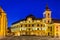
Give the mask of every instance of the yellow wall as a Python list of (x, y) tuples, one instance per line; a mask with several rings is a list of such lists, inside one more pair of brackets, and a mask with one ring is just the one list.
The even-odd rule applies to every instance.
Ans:
[[(15, 33), (17, 36), (19, 32), (21, 36), (22, 35), (25, 33), (25, 36), (27, 32), (27, 35), (32, 35), (41, 36), (54, 36), (54, 24), (52, 24), (51, 15), (51, 11), (47, 11), (47, 9), (43, 14), (44, 18), (41, 20), (36, 19), (38, 20), (32, 20), (32, 18), (31, 17), (27, 17), (27, 20), (24, 20), (12, 25), (11, 26), (11, 31)], [(38, 25), (39, 23), (39, 27)], [(21, 26), (22, 24), (22, 28)], [(49, 21), (49, 22), (48, 23), (48, 21)], [(25, 26), (26, 25), (28, 26)], [(30, 25), (30, 26), (29, 27), (29, 25)], [(35, 26), (32, 26), (33, 25)], [(23, 31), (23, 29), (24, 29), (24, 30)], [(30, 29), (30, 30), (29, 31), (29, 29)], [(52, 30), (52, 31), (51, 32), (51, 30)], [(49, 32), (49, 35), (48, 34)]]
[(55, 36), (60, 36), (60, 23), (54, 23), (55, 29)]
[(0, 36), (4, 37), (5, 36), (7, 35), (7, 18), (5, 13), (0, 6), (0, 13), (1, 11), (0, 16)]

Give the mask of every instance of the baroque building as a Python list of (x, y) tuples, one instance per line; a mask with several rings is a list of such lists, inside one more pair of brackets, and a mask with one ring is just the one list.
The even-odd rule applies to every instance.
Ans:
[(7, 34), (7, 19), (6, 14), (0, 6), (0, 37), (5, 37)]
[(25, 19), (21, 20), (18, 21), (13, 23), (11, 26), (11, 31), (14, 35), (15, 36), (26, 35), (30, 35), (43, 36), (53, 36), (51, 37), (56, 36), (60, 36), (60, 28), (59, 30), (60, 26), (59, 28), (60, 24), (60, 20), (56, 19), (54, 19), (51, 17), (51, 13), (52, 13), (50, 9), (49, 9), (47, 5), (46, 8), (44, 12), (43, 13), (43, 18), (36, 18), (36, 17), (32, 15), (28, 15)]

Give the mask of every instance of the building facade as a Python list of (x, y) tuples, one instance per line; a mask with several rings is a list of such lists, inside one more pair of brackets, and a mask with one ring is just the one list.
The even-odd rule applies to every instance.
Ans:
[[(60, 27), (59, 26), (60, 26), (60, 23), (57, 22), (55, 19), (51, 18), (51, 10), (48, 7), (47, 5), (45, 11), (43, 12), (43, 18), (35, 18), (35, 16), (32, 15), (29, 15), (24, 19), (23, 20), (19, 20), (19, 21), (13, 23), (11, 26), (11, 32), (14, 33), (15, 36), (20, 36), (20, 35), (36, 35), (36, 36), (60, 36), (60, 29), (59, 29)], [(58, 30), (58, 31), (55, 31)], [(58, 25), (58, 27), (57, 26)], [(60, 20), (59, 20), (60, 21)], [(58, 28), (58, 29), (57, 29)]]
[(0, 6), (0, 37), (5, 37), (7, 34), (7, 19), (6, 14)]

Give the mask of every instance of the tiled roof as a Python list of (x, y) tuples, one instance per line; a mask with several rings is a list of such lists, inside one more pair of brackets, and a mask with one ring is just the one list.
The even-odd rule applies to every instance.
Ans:
[(60, 19), (52, 19), (52, 22), (55, 23), (60, 23)]
[(29, 15), (24, 19), (21, 20), (21, 19), (13, 23), (12, 24), (12, 25), (20, 22), (21, 21), (27, 20), (27, 18), (31, 17), (33, 21), (34, 20), (41, 20), (43, 18), (37, 18), (33, 15), (31, 14)]

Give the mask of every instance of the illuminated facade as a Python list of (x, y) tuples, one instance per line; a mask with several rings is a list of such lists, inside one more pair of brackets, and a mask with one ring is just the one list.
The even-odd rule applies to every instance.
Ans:
[[(48, 8), (48, 6), (46, 6), (46, 10), (44, 11), (44, 13), (43, 13), (43, 18), (36, 18), (33, 15), (29, 15), (26, 17), (26, 19), (20, 20), (16, 22), (11, 25), (11, 32), (14, 33), (15, 36), (20, 36), (20, 35), (36, 35), (36, 36), (58, 36), (58, 34), (60, 35), (60, 29), (58, 29), (59, 30), (58, 32), (56, 31), (57, 30), (56, 27), (57, 25), (60, 24), (60, 23), (58, 23), (56, 24), (56, 21), (54, 21), (55, 19), (53, 19), (51, 18), (51, 10)], [(59, 32), (59, 33), (58, 33)]]
[(0, 37), (5, 37), (7, 34), (7, 18), (5, 13), (0, 6)]

